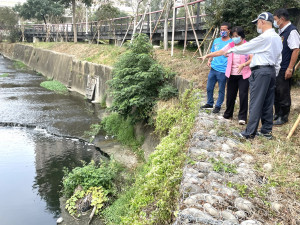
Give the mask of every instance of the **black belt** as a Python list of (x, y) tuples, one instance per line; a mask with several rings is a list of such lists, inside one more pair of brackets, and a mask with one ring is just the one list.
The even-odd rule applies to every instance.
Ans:
[(266, 67), (274, 68), (274, 66), (272, 65), (257, 65), (259, 66), (255, 66), (250, 68), (252, 71), (255, 70), (262, 68), (268, 68)]

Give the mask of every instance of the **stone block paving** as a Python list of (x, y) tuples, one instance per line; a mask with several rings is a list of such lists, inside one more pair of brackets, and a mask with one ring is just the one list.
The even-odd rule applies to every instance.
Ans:
[[(188, 154), (190, 161), (184, 168), (182, 181), (180, 191), (182, 195), (179, 205), (179, 210), (176, 221), (172, 225), (197, 224), (224, 225), (236, 224), (245, 225), (258, 225), (263, 224), (263, 221), (259, 221), (259, 216), (255, 213), (257, 209), (251, 200), (241, 197), (238, 190), (230, 187), (230, 183), (238, 184), (257, 185), (260, 181), (253, 169), (255, 159), (250, 155), (239, 152), (237, 147), (239, 142), (230, 138), (217, 135), (216, 126), (221, 126), (225, 129), (230, 129), (230, 122), (222, 117), (221, 113), (216, 115), (201, 109), (197, 117), (195, 128), (189, 148)], [(234, 172), (221, 170), (215, 169), (214, 167), (218, 161), (223, 162), (223, 165), (234, 165)]]

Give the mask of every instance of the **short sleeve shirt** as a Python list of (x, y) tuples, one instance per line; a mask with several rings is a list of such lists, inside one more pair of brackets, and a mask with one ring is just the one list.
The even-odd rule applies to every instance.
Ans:
[[(215, 70), (219, 72), (225, 73), (227, 65), (227, 57), (223, 56), (217, 56), (219, 57), (214, 57), (211, 63), (211, 67)], [(212, 46), (211, 51), (211, 52), (215, 52), (220, 50), (225, 47), (225, 46), (231, 42), (232, 42), (232, 39), (230, 39), (227, 41), (223, 41), (220, 36), (220, 38), (215, 39)]]

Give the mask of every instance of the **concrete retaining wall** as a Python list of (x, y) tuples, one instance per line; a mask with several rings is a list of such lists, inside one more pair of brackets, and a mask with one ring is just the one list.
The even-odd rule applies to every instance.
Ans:
[[(21, 61), (36, 71), (41, 73), (45, 76), (59, 81), (71, 89), (85, 96), (87, 95), (88, 89), (92, 79), (96, 82), (95, 95), (93, 100), (96, 102), (101, 102), (106, 101), (106, 106), (111, 106), (112, 100), (108, 92), (108, 86), (105, 82), (111, 79), (111, 75), (112, 67), (83, 61), (76, 60), (73, 56), (43, 49), (35, 48), (31, 46), (19, 44), (12, 44), (0, 43), (0, 53), (8, 58)], [(178, 89), (179, 93), (183, 93), (186, 89), (191, 88), (192, 82), (178, 76), (175, 79), (175, 85)]]
[(33, 48), (35, 47), (19, 44), (10, 44), (0, 43), (0, 53), (11, 59), (21, 61), (34, 70), (49, 78), (59, 81), (72, 90), (86, 96), (92, 82), (96, 83), (95, 90), (95, 94), (93, 100), (96, 102), (106, 101), (106, 106), (111, 106), (112, 99), (108, 94), (108, 86), (105, 82), (111, 79), (111, 72), (112, 68), (108, 66), (77, 60), (72, 56), (43, 49)]

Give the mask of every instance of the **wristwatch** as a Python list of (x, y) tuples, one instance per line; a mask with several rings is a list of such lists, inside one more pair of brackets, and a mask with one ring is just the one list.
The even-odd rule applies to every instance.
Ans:
[(291, 72), (293, 72), (293, 69), (289, 68), (286, 69), (289, 70)]

